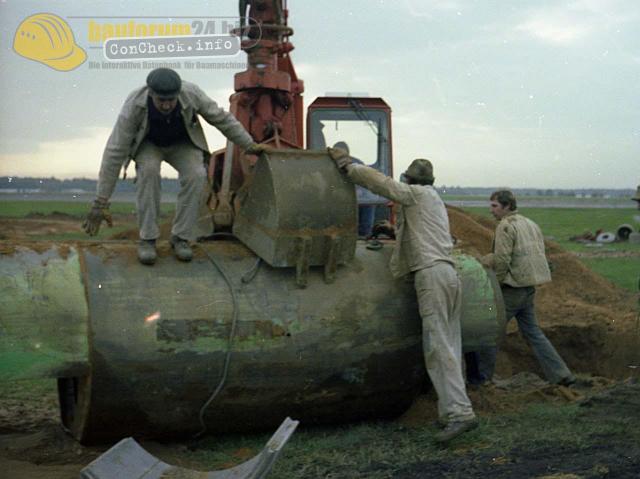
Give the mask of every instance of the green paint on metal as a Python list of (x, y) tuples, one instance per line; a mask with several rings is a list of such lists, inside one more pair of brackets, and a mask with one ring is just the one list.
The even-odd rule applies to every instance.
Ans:
[(63, 247), (52, 247), (44, 251), (37, 251), (27, 248), (18, 247), (10, 254), (1, 254), (0, 301), (0, 381), (61, 376), (73, 367), (74, 372), (88, 364), (87, 319), (88, 315), (77, 250), (64, 246), (64, 255), (60, 252)]
[(502, 297), (496, 295), (490, 273), (473, 257), (461, 254), (455, 254), (454, 259), (462, 282), (463, 298), (461, 324), (463, 349), (468, 352), (484, 346), (495, 346), (504, 329), (504, 315), (502, 311), (502, 307), (498, 304)]

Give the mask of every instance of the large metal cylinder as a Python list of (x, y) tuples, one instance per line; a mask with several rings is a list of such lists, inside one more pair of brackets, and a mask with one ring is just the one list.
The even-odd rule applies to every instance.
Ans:
[[(75, 437), (84, 442), (110, 440), (126, 436), (169, 437), (193, 434), (200, 429), (199, 412), (222, 378), (227, 350), (232, 349), (225, 385), (202, 415), (210, 433), (274, 428), (288, 415), (308, 424), (397, 415), (408, 407), (426, 379), (421, 346), (421, 325), (412, 281), (391, 279), (388, 268), (391, 246), (375, 252), (358, 245), (354, 260), (338, 269), (334, 284), (325, 283), (322, 268), (311, 268), (306, 289), (297, 288), (295, 268), (274, 268), (262, 263), (255, 271), (257, 257), (238, 241), (219, 241), (197, 245), (192, 263), (177, 262), (167, 247), (160, 248), (158, 261), (152, 268), (138, 264), (134, 242), (113, 242), (64, 244), (0, 245), (0, 269), (13, 275), (1, 278), (0, 324), (5, 334), (0, 340), (0, 379), (47, 375), (58, 377), (63, 421)], [(463, 329), (467, 345), (492, 344), (502, 329), (491, 280), (475, 260), (461, 255), (457, 260), (465, 288), (463, 299)], [(231, 345), (228, 339), (235, 320), (236, 333)]]

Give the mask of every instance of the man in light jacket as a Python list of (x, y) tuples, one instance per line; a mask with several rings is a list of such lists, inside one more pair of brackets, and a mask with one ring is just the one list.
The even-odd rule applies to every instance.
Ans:
[[(493, 269), (500, 284), (504, 301), (507, 321), (515, 316), (519, 330), (532, 349), (548, 381), (554, 384), (567, 385), (573, 384), (576, 379), (539, 326), (536, 319), (534, 302), (536, 286), (551, 281), (550, 271), (545, 252), (544, 238), (540, 229), (536, 223), (518, 213), (516, 199), (513, 193), (507, 190), (500, 190), (493, 193), (490, 198), (491, 213), (500, 222), (496, 228), (492, 253), (483, 257), (481, 261), (484, 265)], [(477, 370), (480, 375), (479, 383), (491, 379), (495, 368), (496, 348), (488, 348), (476, 353)]]
[(433, 186), (433, 168), (428, 159), (415, 159), (404, 174), (406, 183), (396, 181), (372, 168), (352, 162), (348, 154), (342, 150), (329, 148), (329, 153), (339, 169), (345, 173), (351, 181), (377, 194), (393, 200), (398, 204), (396, 241), (390, 264), (392, 275), (397, 278), (413, 273), (423, 329), (423, 352), (427, 371), (438, 396), (438, 407), (439, 421), (445, 427), (436, 437), (437, 442), (446, 442), (476, 427), (478, 423), (467, 394), (461, 368), (461, 332), (460, 319), (462, 294), (460, 281), (451, 256), (453, 245), (446, 208)]
[(138, 250), (138, 257), (141, 263), (150, 265), (156, 262), (156, 241), (159, 236), (158, 219), (160, 207), (160, 164), (165, 161), (178, 171), (180, 187), (172, 229), (171, 244), (178, 259), (189, 262), (193, 255), (188, 241), (193, 240), (193, 230), (196, 222), (203, 190), (206, 183), (204, 160), (209, 151), (198, 115), (214, 126), (232, 142), (251, 154), (257, 154), (268, 149), (265, 145), (257, 145), (241, 124), (229, 113), (224, 111), (196, 85), (182, 80), (175, 71), (167, 68), (159, 68), (150, 72), (144, 86), (133, 91), (126, 100), (104, 150), (99, 176), (96, 199), (83, 227), (90, 236), (97, 234), (103, 220), (111, 226), (111, 217), (108, 210), (109, 200), (114, 190), (120, 170), (132, 158), (136, 164), (137, 199), (136, 203), (140, 240)]

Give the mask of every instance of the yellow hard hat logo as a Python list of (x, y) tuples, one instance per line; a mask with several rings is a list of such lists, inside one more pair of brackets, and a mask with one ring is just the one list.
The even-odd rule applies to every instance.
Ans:
[(45, 13), (40, 13), (26, 18), (17, 29), (14, 39), (13, 47), (15, 52), (24, 57), (44, 64), (58, 71), (69, 71), (81, 65), (86, 59), (86, 52), (76, 44), (72, 30), (64, 20), (56, 15)]

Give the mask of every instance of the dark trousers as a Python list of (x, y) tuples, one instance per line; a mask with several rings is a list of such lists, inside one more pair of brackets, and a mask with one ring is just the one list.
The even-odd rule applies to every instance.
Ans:
[[(532, 349), (540, 365), (547, 380), (553, 384), (571, 376), (571, 372), (539, 326), (536, 319), (534, 302), (535, 296), (535, 286), (516, 288), (506, 285), (501, 285), (505, 307), (507, 322), (515, 317), (518, 323), (519, 331)], [(474, 352), (464, 354), (467, 366), (467, 379), (470, 384), (480, 384), (492, 378), (495, 368), (497, 347), (489, 347)]]

